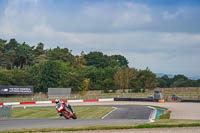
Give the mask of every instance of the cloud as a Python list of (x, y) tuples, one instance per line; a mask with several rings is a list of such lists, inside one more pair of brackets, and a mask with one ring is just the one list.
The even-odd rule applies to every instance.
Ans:
[[(60, 23), (59, 25), (63, 31), (69, 32), (94, 32), (92, 33), (101, 32), (109, 32), (122, 31), (126, 31), (131, 29), (140, 27), (144, 25), (145, 24), (150, 24), (153, 20), (151, 12), (151, 8), (147, 6), (147, 5), (124, 1), (124, 2), (120, 1), (112, 3), (108, 1), (109, 2), (99, 2), (89, 3), (81, 5), (81, 7), (77, 7), (78, 9), (74, 12), (66, 12), (65, 17)], [(53, 25), (53, 26), (58, 27), (58, 24)], [(73, 14), (73, 16), (70, 15)]]
[(127, 57), (131, 64), (130, 65), (139, 69), (144, 69), (147, 67), (149, 67), (153, 72), (171, 74), (184, 74), (188, 76), (195, 75), (199, 75), (199, 70), (200, 64), (196, 62), (200, 57), (199, 55), (190, 55), (184, 56), (184, 54), (180, 56), (179, 54), (175, 54), (171, 55), (166, 53), (159, 52), (161, 53), (139, 53), (125, 52), (123, 55)]
[[(57, 46), (64, 47), (71, 49), (74, 53), (79, 54), (82, 50), (87, 52), (94, 51), (101, 51), (108, 54), (121, 54), (128, 58), (131, 67), (135, 67), (141, 69), (148, 67), (155, 72), (176, 73), (199, 74), (200, 63), (197, 61), (200, 57), (199, 50), (200, 52), (200, 34), (195, 20), (199, 20), (197, 16), (194, 20), (193, 18), (197, 15), (193, 13), (198, 11), (196, 10), (190, 11), (188, 7), (186, 11), (183, 11), (175, 8), (174, 11), (168, 10), (162, 10), (160, 14), (155, 12), (156, 9), (144, 4), (140, 4), (132, 2), (117, 2), (113, 4), (107, 3), (97, 4), (89, 3), (82, 5), (80, 9), (74, 9), (68, 12), (62, 11), (62, 19), (59, 18), (59, 14), (55, 14), (52, 16), (42, 3), (38, 0), (12, 0), (6, 5), (3, 16), (0, 17), (0, 36), (4, 39), (16, 38), (18, 41), (30, 43), (35, 46), (39, 41), (45, 43), (45, 48), (52, 48)], [(193, 14), (189, 21), (184, 21), (184, 23), (178, 23), (181, 15), (181, 19), (187, 20), (188, 14)], [(189, 32), (185, 27), (188, 27), (190, 29), (194, 28), (197, 32)], [(181, 31), (178, 28), (180, 24), (184, 27)]]
[(164, 11), (163, 14), (163, 19), (165, 20), (169, 20), (176, 19), (179, 15), (180, 17), (181, 13), (177, 11), (178, 12), (172, 13), (167, 12), (169, 11)]
[(152, 22), (152, 20), (151, 11), (149, 7), (145, 5), (133, 3), (129, 2), (130, 3), (124, 3), (125, 7), (124, 11), (120, 12), (115, 20), (114, 19), (113, 26), (116, 27), (127, 27), (137, 25), (135, 26), (140, 25), (142, 25), (143, 24)]
[(42, 14), (43, 12), (40, 6), (38, 6), (38, 0), (9, 0), (7, 5), (4, 11), (3, 17), (0, 20), (0, 33), (4, 35), (5, 36), (9, 37), (22, 35), (26, 32), (31, 32), (35, 25), (39, 25), (47, 23), (45, 21), (46, 19), (44, 14)]

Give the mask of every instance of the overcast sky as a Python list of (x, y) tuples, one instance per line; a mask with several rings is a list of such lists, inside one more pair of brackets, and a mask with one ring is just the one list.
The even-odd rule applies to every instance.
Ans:
[(100, 51), (106, 54), (120, 54), (126, 57), (129, 61), (129, 66), (139, 69), (144, 69), (148, 66), (154, 73), (180, 74), (184, 74), (187, 76), (200, 76), (200, 0), (0, 0), (0, 38), (8, 40), (11, 38), (15, 38), (20, 42), (24, 41), (31, 45), (35, 45), (40, 42), (44, 43), (46, 48), (52, 48), (59, 46), (63, 48), (65, 47), (71, 50), (73, 54), (80, 54), (82, 50), (86, 53), (92, 51)]

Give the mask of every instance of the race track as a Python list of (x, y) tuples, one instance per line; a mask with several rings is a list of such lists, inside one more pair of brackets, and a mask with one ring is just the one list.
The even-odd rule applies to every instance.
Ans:
[(29, 128), (55, 128), (74, 127), (90, 126), (105, 125), (123, 125), (139, 123), (146, 123), (150, 122), (149, 118), (153, 109), (149, 108), (145, 106), (137, 105), (108, 105), (115, 108), (115, 110), (107, 115), (102, 119), (88, 119), (66, 120), (62, 118), (58, 119), (16, 119), (0, 120), (0, 130), (18, 129)]

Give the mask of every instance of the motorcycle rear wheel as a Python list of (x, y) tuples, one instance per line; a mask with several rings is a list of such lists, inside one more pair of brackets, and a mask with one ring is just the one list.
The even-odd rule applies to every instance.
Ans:
[(75, 119), (77, 119), (77, 117), (75, 113), (74, 112), (72, 118)]

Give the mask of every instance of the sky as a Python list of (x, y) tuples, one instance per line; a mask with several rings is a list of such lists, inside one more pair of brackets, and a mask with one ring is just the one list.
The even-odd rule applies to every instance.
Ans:
[(20, 42), (25, 42), (31, 45), (36, 45), (40, 42), (44, 43), (46, 48), (54, 48), (57, 46), (70, 49), (74, 55), (79, 55), (83, 51), (86, 53), (93, 51), (100, 51), (108, 55), (120, 54), (124, 56), (128, 59), (130, 67), (134, 67), (138, 69), (144, 69), (147, 67), (155, 73), (178, 74), (183, 74), (187, 76), (200, 76), (200, 1), (198, 0), (0, 0), (0, 38), (7, 40), (14, 38)]

